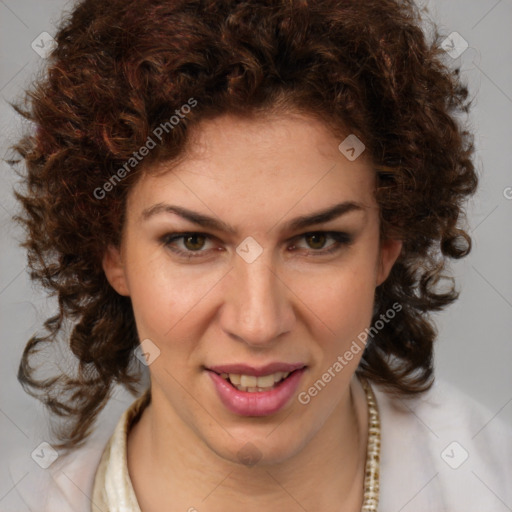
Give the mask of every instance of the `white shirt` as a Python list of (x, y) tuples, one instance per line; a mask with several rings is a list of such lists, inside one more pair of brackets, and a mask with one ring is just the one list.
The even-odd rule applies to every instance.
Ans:
[[(512, 429), (480, 405), (445, 382), (436, 381), (432, 389), (421, 396), (408, 399), (394, 399), (372, 382), (379, 409), (381, 425), (381, 451), (379, 512), (512, 512)], [(2, 512), (116, 512), (140, 512), (130, 481), (126, 464), (126, 431), (141, 402), (138, 398), (121, 416), (114, 431), (90, 439), (86, 445), (57, 460), (46, 470), (39, 468), (28, 455), (23, 463), (11, 464), (12, 485), (25, 475), (15, 489), (22, 500), (18, 509), (5, 510), (0, 506)], [(109, 496), (93, 496), (94, 479), (106, 447), (113, 450), (102, 467), (106, 472), (97, 478), (105, 479)], [(105, 504), (109, 499), (113, 503), (109, 508)]]

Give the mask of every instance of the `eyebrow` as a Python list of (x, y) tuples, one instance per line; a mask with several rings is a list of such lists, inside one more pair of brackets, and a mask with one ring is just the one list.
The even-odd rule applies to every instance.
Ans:
[[(165, 213), (173, 213), (191, 222), (203, 227), (236, 235), (236, 229), (220, 220), (182, 207), (163, 203), (158, 203), (144, 210), (141, 215), (142, 220), (145, 221), (158, 214)], [(320, 224), (333, 220), (353, 211), (363, 211), (367, 208), (360, 203), (352, 201), (346, 201), (310, 214), (297, 217), (286, 223), (283, 229), (293, 231)]]

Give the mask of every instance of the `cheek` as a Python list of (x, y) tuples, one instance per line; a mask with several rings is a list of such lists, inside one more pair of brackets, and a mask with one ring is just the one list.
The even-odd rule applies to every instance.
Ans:
[(345, 339), (368, 325), (372, 317), (375, 290), (371, 276), (366, 272), (359, 272), (354, 269), (350, 271), (340, 269), (338, 272), (334, 271), (320, 280), (316, 279), (315, 283), (303, 279), (302, 293), (303, 301), (318, 318), (317, 322), (322, 326), (327, 336), (335, 334), (337, 340)]
[(306, 306), (304, 311), (308, 311), (309, 325), (318, 326), (314, 336), (321, 345), (323, 364), (332, 363), (338, 354), (343, 354), (370, 324), (372, 319), (375, 295), (375, 266), (376, 256), (367, 245), (366, 250), (356, 251), (341, 264), (334, 267), (327, 272), (311, 277), (300, 277), (301, 289), (298, 295)]
[[(207, 265), (174, 265), (159, 248), (150, 250), (142, 244), (132, 243), (127, 246), (127, 278), (134, 312), (140, 336), (162, 340), (174, 333), (189, 335), (201, 325), (201, 319), (208, 318), (208, 313), (197, 316), (207, 303), (222, 301), (217, 295), (222, 288), (222, 279), (225, 269), (215, 269)], [(292, 290), (291, 301), (298, 300), (297, 307), (310, 318), (308, 324), (317, 326), (316, 336), (322, 339), (332, 338), (334, 334), (338, 340), (344, 339), (365, 328), (371, 320), (375, 288), (375, 268), (377, 245), (372, 237), (364, 237), (336, 262), (312, 264), (301, 271), (282, 269), (284, 281), (289, 283)]]
[(310, 297), (313, 304), (318, 304), (320, 311), (329, 312), (334, 326), (338, 323), (358, 323), (358, 320), (366, 319), (366, 310), (372, 310), (375, 292), (377, 251), (376, 245), (370, 239), (366, 243), (361, 243), (339, 260), (336, 264), (322, 272), (307, 278), (302, 277), (305, 296)]
[(142, 251), (133, 251), (132, 257), (127, 266), (127, 273), (131, 299), (138, 330), (141, 336), (162, 340), (178, 332), (190, 332), (197, 323), (194, 319), (198, 308), (207, 290), (213, 289), (219, 278), (216, 273), (190, 267), (186, 269), (170, 263), (164, 255), (144, 255)]

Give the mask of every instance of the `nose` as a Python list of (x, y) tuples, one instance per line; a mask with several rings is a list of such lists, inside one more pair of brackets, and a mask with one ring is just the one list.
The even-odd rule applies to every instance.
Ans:
[(232, 337), (254, 347), (264, 347), (275, 344), (279, 336), (291, 330), (295, 317), (290, 299), (293, 295), (273, 266), (269, 256), (265, 251), (254, 261), (249, 263), (238, 257), (231, 272), (229, 283), (229, 291), (225, 297), (225, 301), (222, 322), (223, 329)]

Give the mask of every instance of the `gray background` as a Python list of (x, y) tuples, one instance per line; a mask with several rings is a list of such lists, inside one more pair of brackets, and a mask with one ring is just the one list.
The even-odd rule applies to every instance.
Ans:
[[(512, 0), (429, 0), (421, 3), (429, 8), (429, 16), (436, 21), (442, 34), (447, 36), (456, 30), (469, 43), (469, 47), (453, 64), (461, 64), (464, 78), (469, 82), (471, 93), (475, 98), (470, 124), (476, 133), (476, 162), (481, 178), (480, 190), (468, 206), (468, 220), (475, 247), (468, 258), (451, 266), (461, 292), (460, 300), (437, 317), (439, 337), (436, 349), (437, 376), (451, 383), (486, 406), (489, 410), (488, 421), (499, 418), (512, 425), (512, 277), (512, 235), (510, 227), (512, 208), (512, 33)], [(0, 359), (0, 510), (14, 510), (15, 491), (6, 463), (15, 454), (31, 452), (42, 441), (41, 428), (47, 420), (40, 405), (24, 393), (15, 378), (22, 349), (33, 332), (40, 327), (52, 306), (42, 293), (31, 284), (26, 271), (24, 251), (18, 247), (19, 229), (9, 219), (17, 208), (11, 193), (16, 177), (8, 164), (0, 162), (0, 326), (2, 355)], [(21, 134), (22, 122), (6, 102), (19, 98), (20, 90), (35, 77), (44, 61), (30, 46), (43, 31), (55, 34), (54, 24), (63, 9), (70, 9), (73, 3), (60, 0), (0, 0), (0, 156), (6, 158), (8, 145)], [(130, 401), (126, 394), (117, 395), (118, 407), (109, 413), (115, 417)]]

